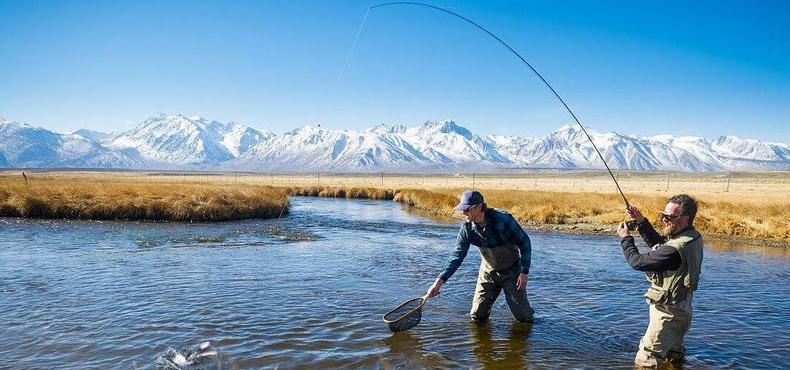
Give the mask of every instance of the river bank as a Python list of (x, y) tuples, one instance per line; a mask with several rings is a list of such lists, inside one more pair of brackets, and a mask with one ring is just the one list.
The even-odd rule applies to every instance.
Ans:
[[(549, 231), (588, 235), (614, 235), (618, 223), (623, 220), (624, 213), (619, 211), (622, 207), (617, 194), (584, 193), (557, 193), (534, 191), (517, 191), (483, 190), (488, 205), (508, 211), (528, 230)], [(782, 224), (782, 220), (773, 218), (783, 211), (770, 206), (743, 208), (740, 213), (728, 214), (735, 207), (728, 203), (700, 201), (709, 214), (697, 216), (696, 225), (709, 241), (739, 242), (754, 245), (776, 247), (790, 247), (790, 237), (787, 226)], [(308, 186), (288, 188), (291, 195), (345, 198), (355, 198), (392, 200), (434, 215), (458, 219), (463, 218), (453, 208), (457, 202), (457, 195), (464, 189), (445, 189), (433, 191), (420, 189), (402, 189), (386, 190), (374, 188), (353, 188)], [(645, 210), (662, 210), (667, 199), (658, 196), (632, 196), (631, 202)], [(651, 219), (656, 228), (660, 230), (661, 224), (658, 216)], [(760, 223), (750, 222), (755, 217), (770, 221)], [(785, 214), (790, 212), (784, 208)]]
[(287, 190), (258, 185), (252, 185), (240, 187), (184, 181), (179, 183), (164, 183), (143, 180), (129, 181), (109, 181), (88, 176), (75, 178), (44, 177), (39, 175), (32, 179), (26, 175), (23, 180), (0, 177), (0, 217), (18, 217), (48, 219), (108, 220), (183, 221), (187, 222), (208, 221), (222, 221), (277, 217), (287, 214), (289, 206)]
[[(463, 187), (441, 187), (433, 185), (416, 185), (409, 187), (334, 185), (314, 186), (305, 181), (276, 182), (273, 176), (254, 175), (242, 176), (223, 174), (112, 173), (46, 172), (21, 176), (19, 172), (0, 173), (0, 217), (174, 221), (221, 221), (280, 217), (288, 212), (290, 195), (343, 198), (392, 200), (437, 216), (461, 218), (453, 208)], [(584, 234), (613, 235), (615, 226), (624, 218), (622, 199), (616, 193), (597, 191), (561, 191), (518, 189), (480, 188), (490, 206), (509, 211), (526, 229)], [(755, 197), (746, 192), (741, 199), (735, 191), (724, 194), (701, 192), (693, 195), (700, 201), (700, 211), (694, 224), (707, 238), (774, 246), (790, 246), (790, 202), (781, 192), (767, 193), (762, 197)], [(649, 193), (628, 194), (630, 203), (639, 207), (655, 226), (660, 227), (657, 211), (663, 209), (668, 195)], [(785, 186), (774, 181), (772, 187)]]

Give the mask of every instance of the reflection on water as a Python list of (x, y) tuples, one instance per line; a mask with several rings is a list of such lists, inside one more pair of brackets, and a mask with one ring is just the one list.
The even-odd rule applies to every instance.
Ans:
[(389, 347), (389, 354), (380, 360), (382, 366), (386, 369), (394, 368), (401, 364), (408, 364), (408, 367), (420, 368), (427, 367), (428, 360), (424, 360), (425, 352), (422, 347), (421, 339), (415, 336), (409, 331), (394, 333), (394, 334), (381, 340), (385, 345)]
[(790, 258), (790, 245), (782, 246), (763, 246), (752, 244), (747, 244), (742, 242), (725, 240), (706, 240), (706, 249), (713, 253), (727, 253), (731, 252), (754, 253), (785, 258)]
[(528, 338), (532, 329), (532, 323), (524, 323), (512, 322), (507, 336), (503, 338), (496, 338), (492, 337), (492, 331), (490, 323), (479, 325), (470, 323), (475, 343), (474, 352), (479, 364), (484, 369), (522, 369), (526, 367), (525, 359), (528, 352), (527, 348)]
[[(0, 355), (4, 359), (0, 368), (155, 368), (156, 359), (169, 348), (190, 349), (207, 340), (219, 351), (221, 368), (487, 368), (629, 368), (647, 321), (647, 308), (641, 296), (647, 285), (642, 275), (626, 266), (616, 238), (532, 232), (533, 261), (528, 290), (537, 318), (532, 325), (514, 323), (503, 298), (493, 307), (490, 324), (479, 327), (468, 319), (479, 257), (474, 251), (439, 296), (425, 303), (421, 324), (409, 331), (392, 335), (381, 319), (382, 314), (411, 297), (420, 296), (443, 267), (452, 249), (458, 225), (416, 216), (394, 202), (308, 198), (293, 198), (291, 214), (279, 220), (208, 223), (172, 223), (0, 220)], [(720, 244), (707, 246), (700, 289), (695, 296), (694, 322), (687, 338), (688, 368), (778, 368), (790, 357), (789, 288), (788, 250)]]

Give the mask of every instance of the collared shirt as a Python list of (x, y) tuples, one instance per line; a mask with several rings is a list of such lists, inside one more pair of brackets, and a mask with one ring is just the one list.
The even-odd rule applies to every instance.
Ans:
[(444, 270), (439, 277), (446, 282), (460, 266), (466, 256), (471, 244), (480, 248), (496, 248), (505, 247), (512, 244), (519, 248), (520, 256), (520, 272), (528, 275), (531, 262), (531, 242), (528, 236), (514, 218), (507, 212), (497, 209), (486, 209), (485, 214), (485, 227), (480, 227), (473, 222), (466, 222), (461, 226), (457, 238), (456, 247)]

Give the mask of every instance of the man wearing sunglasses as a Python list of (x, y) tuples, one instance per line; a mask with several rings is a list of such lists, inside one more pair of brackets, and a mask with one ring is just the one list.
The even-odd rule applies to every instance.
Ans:
[(663, 236), (658, 233), (636, 207), (630, 207), (627, 213), (638, 222), (638, 231), (644, 241), (652, 249), (648, 252), (640, 254), (628, 229), (625, 222), (621, 223), (617, 232), (622, 239), (621, 246), (626, 259), (633, 269), (645, 272), (651, 285), (644, 295), (649, 306), (649, 324), (645, 334), (641, 339), (638, 352), (635, 358), (635, 364), (642, 367), (655, 367), (665, 362), (681, 364), (685, 356), (684, 337), (691, 324), (693, 292), (697, 289), (703, 256), (703, 240), (699, 232), (694, 228), (693, 223), (697, 210), (697, 203), (690, 195), (680, 194), (670, 198), (664, 210), (660, 212), (663, 225)]
[(460, 228), (454, 253), (443, 271), (427, 291), (428, 296), (433, 297), (440, 293), (441, 286), (452, 276), (462, 263), (471, 245), (478, 246), (481, 256), (481, 262), (470, 316), (475, 322), (482, 324), (488, 320), (492, 307), (500, 292), (504, 290), (507, 303), (515, 319), (520, 322), (532, 322), (534, 313), (528, 301), (526, 290), (531, 259), (531, 243), (529, 237), (511, 215), (501, 210), (488, 208), (480, 191), (468, 190), (461, 195), (459, 203), (455, 209), (463, 212), (466, 221)]

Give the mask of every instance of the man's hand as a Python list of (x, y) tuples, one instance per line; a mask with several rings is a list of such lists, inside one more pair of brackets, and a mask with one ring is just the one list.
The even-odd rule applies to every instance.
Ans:
[(630, 235), (626, 222), (624, 220), (619, 226), (617, 231), (617, 235), (622, 238), (623, 238)]
[(440, 289), (444, 282), (441, 278), (437, 278), (436, 280), (427, 291), (426, 293), (428, 297), (433, 297), (440, 294)]
[(646, 218), (643, 216), (638, 208), (634, 206), (630, 206), (627, 210), (627, 214), (635, 220), (640, 223)]
[(526, 288), (528, 281), (528, 275), (523, 273), (521, 273), (518, 277), (516, 284), (517, 291), (518, 290), (523, 290)]

